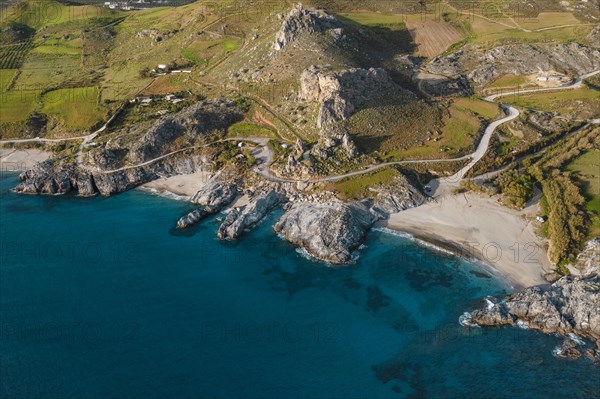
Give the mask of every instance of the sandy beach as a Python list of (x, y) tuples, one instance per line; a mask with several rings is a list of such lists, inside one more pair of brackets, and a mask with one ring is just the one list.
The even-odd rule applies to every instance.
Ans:
[(206, 183), (213, 173), (209, 172), (200, 171), (195, 173), (186, 175), (178, 175), (166, 178), (161, 178), (139, 186), (143, 189), (155, 190), (159, 193), (171, 193), (177, 195), (177, 196), (190, 197), (194, 196)]
[(544, 239), (536, 235), (535, 231), (541, 224), (535, 220), (538, 204), (533, 204), (521, 211), (513, 210), (499, 204), (495, 199), (472, 193), (453, 195), (448, 193), (440, 196), (430, 203), (420, 207), (411, 209), (392, 215), (384, 226), (394, 230), (409, 233), (415, 237), (449, 249), (463, 257), (479, 259), (492, 267), (511, 282), (517, 288), (521, 288), (546, 283), (542, 276), (553, 267), (546, 254), (546, 244)]
[[(195, 173), (186, 175), (178, 175), (166, 178), (160, 178), (151, 182), (140, 185), (140, 189), (153, 192), (159, 195), (180, 200), (189, 201), (209, 180), (213, 173), (200, 171)], [(248, 195), (239, 195), (227, 208), (241, 207), (247, 205), (249, 201)]]
[(47, 160), (51, 155), (50, 153), (36, 149), (27, 149), (19, 150), (8, 148), (0, 148), (0, 171), (21, 171), (30, 169), (37, 163)]

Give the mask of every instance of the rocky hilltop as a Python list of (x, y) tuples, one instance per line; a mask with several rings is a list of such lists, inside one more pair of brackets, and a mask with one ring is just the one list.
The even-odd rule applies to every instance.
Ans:
[(478, 46), (467, 46), (463, 49), (449, 55), (436, 57), (426, 67), (428, 72), (447, 76), (453, 78), (465, 77), (477, 85), (486, 85), (499, 76), (508, 74), (517, 75), (525, 75), (537, 73), (541, 70), (546, 71), (554, 70), (573, 76), (581, 75), (600, 68), (600, 50), (587, 47), (577, 43), (567, 43), (554, 45), (544, 44), (528, 45), (524, 44), (499, 46), (483, 52)]
[(281, 50), (287, 45), (295, 40), (302, 33), (306, 33), (311, 34), (334, 30), (333, 34), (341, 35), (342, 26), (335, 17), (322, 11), (316, 10), (304, 9), (301, 3), (298, 3), (285, 18), (280, 29), (276, 34), (276, 38), (273, 47), (277, 51)]

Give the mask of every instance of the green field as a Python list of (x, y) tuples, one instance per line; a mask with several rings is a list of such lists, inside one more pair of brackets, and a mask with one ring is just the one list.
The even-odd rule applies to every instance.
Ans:
[(486, 19), (476, 15), (470, 22), (471, 30), (474, 34), (469, 38), (470, 42), (489, 47), (496, 43), (508, 41), (527, 42), (582, 42), (594, 26), (584, 24), (575, 18), (572, 13), (564, 12), (553, 12), (551, 13), (540, 13), (536, 18), (522, 18), (518, 22), (510, 18), (500, 18)]
[(493, 88), (502, 87), (516, 87), (527, 83), (527, 79), (523, 76), (517, 76), (508, 74), (510, 75), (504, 75), (497, 78), (490, 83), (487, 87), (495, 87)]
[(272, 129), (252, 123), (244, 122), (240, 122), (230, 126), (227, 133), (227, 137), (231, 138), (238, 137), (261, 137), (278, 138), (278, 136), (273, 129)]
[(508, 96), (502, 99), (502, 100), (519, 107), (531, 108), (548, 112), (557, 112), (565, 115), (569, 115), (574, 119), (591, 119), (600, 116), (600, 91), (584, 87), (574, 90), (553, 91), (515, 96)]
[(89, 129), (100, 122), (105, 118), (106, 112), (98, 104), (98, 100), (99, 92), (97, 88), (91, 87), (83, 87), (79, 88), (61, 89), (52, 91), (45, 94), (42, 99), (43, 105), (41, 111), (49, 116), (57, 118), (63, 127), (69, 130), (82, 129)]
[(404, 17), (406, 16), (400, 15), (386, 14), (370, 12), (355, 12), (351, 13), (342, 13), (338, 15), (338, 18), (345, 22), (360, 26), (359, 25), (385, 27), (404, 27)]
[(587, 152), (574, 159), (565, 169), (577, 175), (583, 195), (586, 199), (585, 209), (595, 215), (592, 218), (592, 225), (589, 232), (590, 238), (600, 235), (600, 150), (596, 149)]
[(26, 120), (28, 116), (37, 106), (39, 100), (40, 90), (19, 90), (17, 91), (0, 92), (0, 122), (17, 122)]
[(80, 55), (82, 51), (83, 47), (83, 42), (80, 38), (66, 40), (59, 38), (52, 38), (44, 41), (33, 49), (31, 53), (38, 54), (57, 54), (76, 55)]
[(8, 86), (12, 81), (14, 77), (17, 70), (11, 69), (0, 69), (0, 93), (5, 92)]
[(370, 193), (369, 189), (379, 185), (390, 184), (399, 173), (397, 169), (391, 167), (387, 168), (384, 168), (374, 172), (351, 177), (329, 184), (329, 189), (337, 193), (339, 198), (345, 200), (349, 200), (360, 199), (368, 197)]

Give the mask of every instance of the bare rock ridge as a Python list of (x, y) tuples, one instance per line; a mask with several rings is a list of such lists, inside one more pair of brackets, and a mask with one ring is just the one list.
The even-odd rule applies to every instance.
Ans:
[(579, 256), (577, 263), (583, 266), (582, 277), (563, 277), (551, 285), (530, 287), (498, 302), (490, 304), (484, 309), (476, 310), (470, 314), (466, 314), (468, 322), (483, 326), (524, 325), (531, 329), (539, 330), (546, 333), (557, 333), (564, 336), (575, 334), (580, 337), (587, 337), (596, 340), (596, 344), (600, 350), (600, 275), (598, 274), (600, 254), (600, 238), (589, 242), (584, 252)]
[(328, 202), (319, 204), (314, 203), (296, 204), (280, 219), (274, 227), (275, 231), (280, 234), (289, 242), (303, 248), (316, 258), (335, 264), (342, 264), (351, 260), (352, 251), (359, 247), (369, 229), (377, 219), (377, 218), (364, 203), (356, 202), (348, 203), (340, 202)]
[(129, 151), (128, 160), (133, 163), (141, 163), (152, 159), (164, 154), (165, 150), (176, 139), (183, 137), (195, 142), (199, 140), (203, 140), (206, 135), (216, 130), (223, 129), (241, 119), (243, 115), (233, 102), (220, 100), (211, 102), (203, 101), (191, 105), (182, 111), (172, 116), (165, 116), (154, 123), (148, 131), (138, 140), (134, 142)]
[(446, 56), (439, 56), (433, 59), (426, 67), (428, 72), (456, 78), (463, 76), (478, 85), (485, 85), (504, 74), (521, 75), (535, 74), (540, 70), (554, 70), (572, 75), (581, 75), (594, 70), (600, 68), (600, 50), (587, 47), (577, 43), (566, 43), (553, 45), (548, 44), (532, 45), (521, 44), (500, 46), (487, 51), (482, 51), (476, 47), (468, 47)]
[(280, 29), (276, 34), (276, 38), (273, 47), (277, 51), (281, 50), (287, 45), (295, 40), (302, 33), (307, 33), (309, 34), (323, 32), (330, 30), (336, 30), (335, 34), (340, 35), (341, 25), (335, 17), (322, 11), (304, 9), (301, 3), (298, 3), (285, 18)]

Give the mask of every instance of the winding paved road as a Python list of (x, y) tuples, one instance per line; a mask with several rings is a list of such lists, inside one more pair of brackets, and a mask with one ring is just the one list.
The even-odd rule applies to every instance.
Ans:
[[(269, 172), (267, 165), (262, 165), (253, 169), (255, 172), (274, 182), (294, 183), (299, 181), (308, 183), (327, 182), (337, 181), (349, 177), (371, 172), (384, 167), (395, 165), (401, 165), (421, 163), (435, 163), (459, 161), (470, 159), (469, 163), (454, 175), (447, 177), (433, 180), (430, 184), (434, 193), (446, 192), (458, 185), (465, 175), (485, 154), (488, 150), (492, 135), (499, 126), (516, 118), (520, 115), (520, 111), (511, 106), (504, 104), (500, 104), (506, 113), (507, 111), (507, 116), (491, 123), (487, 126), (477, 148), (474, 153), (461, 157), (448, 159), (414, 160), (382, 163), (359, 170), (340, 175), (332, 176), (321, 178), (304, 180), (300, 179), (287, 179), (278, 177)], [(596, 74), (600, 73), (600, 69), (593, 72), (583, 75), (577, 78), (569, 85), (563, 87), (520, 90), (500, 93), (489, 96), (484, 99), (486, 101), (495, 103), (497, 98), (505, 96), (528, 93), (576, 89), (581, 87), (583, 80)], [(597, 121), (593, 120), (588, 123), (594, 123)]]
[[(433, 180), (430, 184), (433, 193), (439, 194), (447, 192), (458, 185), (465, 175), (486, 153), (492, 136), (497, 127), (518, 117), (520, 113), (516, 108), (505, 104), (500, 104), (508, 116), (491, 123), (487, 126), (475, 152), (471, 154), (457, 158), (441, 159), (411, 160), (381, 163), (359, 170), (339, 175), (313, 179), (287, 179), (276, 176), (270, 172), (269, 167), (273, 160), (273, 155), (267, 144), (270, 139), (257, 137), (239, 138), (230, 138), (213, 142), (205, 145), (190, 147), (174, 151), (142, 163), (104, 172), (102, 173), (112, 173), (148, 165), (178, 153), (191, 149), (203, 147), (219, 142), (230, 141), (245, 141), (257, 144), (262, 148), (253, 154), (261, 163), (252, 170), (272, 182), (293, 183), (302, 182), (306, 183), (329, 182), (337, 181), (346, 178), (371, 172), (388, 166), (397, 165), (436, 163), (462, 161), (470, 159), (469, 163), (454, 175)], [(599, 73), (600, 69), (576, 78), (570, 85), (560, 87), (522, 90), (500, 93), (486, 97), (484, 101), (493, 102), (500, 97), (518, 94), (575, 89), (581, 87), (583, 80)], [(62, 139), (46, 139), (40, 138), (30, 139), (8, 140), (0, 141), (0, 144), (35, 142), (57, 142), (83, 139), (80, 149), (104, 130), (117, 114), (115, 113), (102, 127), (89, 135)], [(81, 150), (78, 155), (78, 161), (81, 161)], [(596, 123), (595, 119), (588, 123)]]

